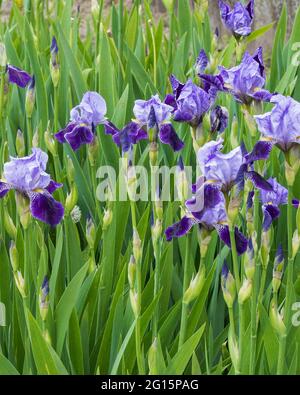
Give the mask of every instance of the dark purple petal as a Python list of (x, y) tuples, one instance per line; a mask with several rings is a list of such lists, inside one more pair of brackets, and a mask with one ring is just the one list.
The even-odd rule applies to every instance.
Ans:
[(58, 48), (57, 41), (54, 35), (52, 38), (50, 50), (52, 53), (56, 53), (58, 52)]
[(208, 92), (209, 92), (210, 88), (213, 87), (218, 91), (224, 91), (224, 82), (221, 76), (222, 75), (214, 75), (200, 74), (199, 77), (203, 80), (204, 84), (204, 90)]
[(264, 77), (265, 77), (265, 68), (263, 58), (263, 48), (261, 47), (259, 47), (256, 51), (253, 56), (253, 59), (259, 64), (261, 76)]
[(254, 191), (250, 191), (252, 192), (249, 192), (247, 199), (247, 210), (250, 210), (253, 206)]
[(273, 221), (279, 217), (280, 215), (280, 210), (277, 206), (270, 204), (266, 204), (268, 205), (263, 205), (262, 209), (263, 211), (264, 216), (263, 223), (263, 230), (266, 231), (269, 229)]
[(250, 172), (246, 172), (245, 175), (253, 184), (256, 188), (263, 189), (263, 190), (272, 191), (273, 189), (272, 185), (268, 182), (260, 175), (254, 171), (248, 171)]
[(165, 98), (164, 103), (174, 108), (175, 111), (177, 108), (177, 104), (175, 96), (172, 94), (167, 94)]
[(147, 124), (149, 129), (151, 129), (155, 127), (158, 123), (156, 117), (156, 115), (155, 110), (153, 106), (151, 106), (148, 119), (148, 123)]
[(189, 231), (196, 222), (192, 219), (187, 217), (183, 217), (180, 221), (171, 226), (166, 229), (165, 233), (167, 241), (171, 241), (174, 238), (181, 237), (188, 233)]
[(292, 199), (292, 204), (294, 208), (298, 209), (300, 205), (300, 201), (296, 199)]
[(181, 92), (184, 87), (184, 83), (183, 85), (174, 75), (172, 75), (169, 77), (172, 88), (174, 96), (175, 94), (175, 98), (176, 100), (179, 96)]
[(221, 133), (227, 128), (228, 124), (229, 115), (227, 109), (221, 106), (217, 106), (212, 109), (210, 115), (211, 129), (211, 133)]
[(273, 143), (272, 142), (262, 141), (258, 141), (254, 147), (253, 151), (245, 156), (246, 162), (249, 164), (259, 160), (266, 160), (268, 159), (270, 154), (273, 147)]
[(245, 175), (248, 169), (248, 165), (243, 163), (239, 170), (236, 178), (235, 183), (237, 185), (238, 191), (242, 191), (244, 189), (245, 181)]
[(183, 141), (179, 138), (175, 131), (171, 123), (165, 123), (167, 124), (162, 124), (159, 129), (159, 137), (162, 142), (162, 143), (170, 145), (172, 149), (176, 152), (181, 150), (184, 146), (184, 145)]
[(252, 96), (255, 100), (259, 101), (270, 102), (270, 101), (274, 95), (268, 91), (264, 89), (260, 89), (252, 94)]
[(45, 192), (37, 193), (33, 192), (29, 193), (30, 203), (30, 210), (33, 217), (52, 226), (58, 225), (62, 219), (64, 215), (64, 209), (61, 203), (55, 200), (52, 196), (48, 191), (43, 191)]
[(117, 133), (121, 132), (120, 131), (112, 122), (108, 121), (107, 120), (104, 124), (104, 128), (105, 134), (109, 134), (113, 136)]
[(184, 171), (184, 165), (183, 160), (181, 154), (179, 157), (178, 164), (177, 164), (180, 170), (180, 171)]
[(8, 184), (2, 181), (0, 181), (0, 198), (2, 198), (8, 193), (11, 188), (12, 190), (12, 187)]
[[(239, 231), (237, 227), (235, 227), (235, 236), (236, 248), (238, 255), (241, 255), (246, 252), (248, 244), (248, 241), (246, 237)], [(221, 240), (231, 249), (231, 245), (229, 227), (226, 225), (217, 225), (216, 228), (217, 231)]]
[(9, 82), (17, 85), (22, 88), (25, 88), (31, 80), (31, 76), (25, 71), (20, 69), (17, 67), (10, 65), (7, 66), (8, 78)]
[(72, 131), (67, 131), (64, 136), (65, 140), (70, 144), (71, 148), (75, 151), (79, 149), (81, 145), (85, 144), (89, 144), (93, 142), (94, 135), (91, 129), (88, 125), (80, 123), (73, 128), (72, 127)]
[(250, 0), (247, 6), (246, 7), (247, 10), (249, 14), (252, 19), (254, 18), (254, 0)]
[(140, 140), (144, 140), (148, 138), (148, 136), (147, 132), (136, 123), (134, 122), (130, 122), (129, 124), (124, 127), (123, 132), (127, 133), (131, 140), (132, 144), (137, 144)]
[(55, 182), (54, 180), (51, 180), (49, 184), (45, 189), (51, 194), (53, 194), (55, 191), (63, 186), (63, 184)]

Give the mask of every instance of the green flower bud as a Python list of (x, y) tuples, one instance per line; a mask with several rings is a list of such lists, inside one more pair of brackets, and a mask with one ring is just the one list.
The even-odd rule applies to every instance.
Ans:
[(283, 319), (281, 315), (278, 310), (275, 300), (272, 300), (270, 306), (269, 315), (271, 324), (279, 336), (284, 337), (285, 337), (287, 332), (286, 327), (283, 321)]
[(39, 133), (37, 127), (34, 133), (32, 141), (32, 145), (34, 148), (38, 148), (39, 146)]
[(130, 300), (132, 309), (135, 317), (137, 318), (139, 316), (140, 312), (140, 307), (138, 301), (138, 295), (136, 291), (132, 289), (130, 291)]
[(28, 198), (21, 193), (20, 193), (16, 191), (15, 195), (16, 199), (17, 210), (20, 218), (20, 221), (24, 229), (27, 229), (31, 221), (30, 204), (30, 202)]
[(300, 239), (299, 235), (298, 230), (295, 230), (292, 241), (292, 257), (294, 260), (299, 250), (300, 246)]
[(14, 275), (15, 283), (20, 293), (23, 298), (26, 298), (26, 292), (25, 281), (23, 277), (21, 272), (19, 271), (15, 272), (14, 271)]
[(2, 43), (0, 43), (0, 72), (4, 72), (7, 64), (7, 60), (6, 49), (5, 45)]
[(128, 281), (130, 288), (131, 289), (135, 288), (134, 287), (136, 276), (136, 262), (134, 256), (132, 255), (129, 262), (128, 267)]
[(238, 344), (238, 342), (235, 335), (234, 336), (234, 331), (230, 328), (228, 335), (228, 343), (229, 351), (231, 359), (232, 362), (236, 372), (238, 372), (240, 363), (240, 354)]
[(232, 122), (231, 130), (230, 139), (232, 149), (233, 149), (239, 146), (239, 140), (238, 136), (239, 132), (239, 128), (237, 118), (235, 115)]
[(206, 256), (209, 245), (211, 241), (211, 231), (206, 229), (203, 227), (198, 229), (198, 242), (200, 246), (200, 251), (201, 257), (203, 260)]
[(184, 165), (181, 157), (180, 157), (177, 168), (176, 173), (176, 185), (178, 196), (182, 204), (184, 205), (186, 200), (188, 199), (189, 189), (189, 184), (188, 182), (186, 173), (184, 169)]
[(226, 304), (227, 304), (228, 308), (232, 308), (236, 295), (236, 286), (234, 278), (228, 269), (226, 264), (224, 264), (222, 269), (221, 284), (224, 299)]
[(158, 157), (158, 145), (156, 141), (150, 143), (149, 154), (150, 162), (151, 166), (155, 166), (157, 165)]
[(17, 154), (20, 158), (21, 157), (25, 156), (25, 144), (24, 135), (20, 129), (18, 129), (16, 139), (16, 148)]
[(242, 201), (241, 196), (239, 193), (238, 195), (233, 192), (232, 196), (230, 199), (229, 204), (227, 210), (227, 214), (229, 223), (233, 225), (235, 224), (240, 211)]
[(156, 219), (155, 223), (152, 227), (151, 229), (152, 233), (153, 244), (156, 244), (159, 240), (162, 234), (162, 221), (160, 219)]
[(18, 251), (16, 245), (14, 241), (11, 241), (9, 251), (10, 261), (14, 272), (17, 272), (19, 267), (19, 256)]
[(283, 251), (281, 246), (279, 246), (275, 257), (273, 271), (273, 277), (272, 281), (273, 293), (277, 293), (281, 285), (282, 278), (283, 276), (284, 262), (284, 258)]
[(88, 145), (88, 155), (89, 161), (91, 166), (95, 166), (97, 162), (97, 160), (99, 156), (99, 140), (97, 135), (94, 135), (94, 137), (92, 143)]
[(137, 262), (139, 262), (141, 258), (142, 254), (142, 243), (137, 230), (135, 229), (134, 228), (133, 235), (133, 254), (136, 261)]
[(158, 361), (158, 339), (155, 337), (149, 349), (148, 354), (149, 375), (157, 375), (161, 372), (159, 372)]
[(270, 249), (272, 244), (271, 239), (272, 241), (272, 230), (271, 228), (268, 230), (263, 232), (261, 238), (261, 252), (260, 250), (261, 255), (262, 263), (263, 268), (266, 269), (268, 265), (269, 261)]
[(183, 303), (188, 304), (192, 302), (194, 300), (200, 295), (202, 290), (205, 283), (205, 274), (206, 270), (204, 265), (202, 265), (200, 269), (196, 275), (191, 281), (189, 286), (187, 290), (185, 291), (183, 299)]
[(44, 134), (44, 138), (46, 146), (48, 150), (49, 151), (50, 151), (53, 156), (56, 156), (57, 154), (57, 143), (55, 139), (54, 139), (50, 133), (49, 128), (49, 124), (47, 128), (47, 129)]
[(96, 269), (97, 268), (95, 260), (94, 255), (91, 255), (88, 260), (88, 273), (93, 273)]
[(255, 272), (255, 261), (254, 257), (255, 257), (254, 253), (254, 249), (252, 239), (251, 237), (249, 240), (247, 251), (245, 257), (244, 265), (246, 277), (250, 280), (253, 280)]
[(31, 118), (33, 111), (35, 103), (35, 77), (33, 76), (31, 81), (28, 87), (26, 92), (25, 107), (26, 114), (28, 118)]
[(243, 305), (250, 297), (252, 293), (252, 281), (248, 279), (245, 279), (239, 291), (238, 298), (238, 303), (241, 305)]
[(69, 183), (72, 184), (74, 182), (75, 170), (72, 159), (68, 156), (67, 157), (67, 175)]
[(86, 238), (89, 246), (92, 250), (94, 247), (94, 246), (96, 238), (96, 231), (95, 226), (92, 219), (90, 218), (89, 217), (86, 223)]
[(17, 232), (16, 227), (12, 219), (9, 214), (8, 209), (5, 207), (4, 211), (3, 209), (4, 223), (4, 227), (6, 231), (12, 239), (16, 240)]
[(108, 209), (104, 211), (103, 221), (103, 225), (102, 227), (103, 231), (107, 230), (112, 221), (113, 217), (113, 213), (111, 209)]
[(71, 187), (71, 192), (67, 195), (65, 203), (65, 209), (67, 214), (69, 214), (73, 209), (77, 203), (78, 199), (78, 191), (77, 187), (75, 183), (73, 183)]
[(47, 316), (49, 308), (49, 282), (47, 277), (45, 276), (40, 290), (39, 299), (39, 307), (40, 315), (43, 321), (46, 321)]

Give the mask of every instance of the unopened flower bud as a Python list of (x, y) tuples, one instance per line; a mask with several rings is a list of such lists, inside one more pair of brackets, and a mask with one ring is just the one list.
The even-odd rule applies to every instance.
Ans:
[(19, 129), (18, 128), (16, 139), (16, 151), (18, 156), (21, 157), (25, 156), (25, 143), (24, 136), (23, 132)]
[(102, 227), (103, 231), (107, 230), (112, 221), (113, 217), (113, 213), (111, 209), (110, 208), (104, 211), (103, 220), (103, 225)]
[(25, 106), (26, 114), (28, 118), (31, 118), (33, 111), (35, 103), (35, 77), (33, 76), (27, 89), (26, 93)]
[(254, 251), (252, 239), (251, 237), (248, 242), (248, 246), (247, 251), (245, 256), (245, 260), (244, 265), (246, 277), (250, 280), (253, 280), (255, 272), (255, 266)]
[(237, 338), (236, 337), (234, 334), (234, 331), (230, 328), (228, 335), (228, 346), (231, 359), (234, 367), (236, 371), (238, 371), (240, 363), (239, 364), (240, 359), (240, 355)]
[(221, 285), (223, 293), (224, 299), (228, 307), (228, 308), (232, 308), (236, 295), (236, 286), (235, 281), (232, 275), (228, 269), (226, 263), (224, 263), (222, 270), (221, 281)]
[(25, 280), (24, 279), (21, 272), (19, 271), (18, 271), (14, 273), (15, 283), (20, 293), (23, 298), (27, 298), (26, 297)]
[(136, 262), (139, 262), (142, 255), (142, 243), (137, 230), (135, 229), (134, 228), (133, 235), (133, 254), (135, 258)]
[(138, 301), (138, 296), (137, 292), (133, 289), (131, 289), (130, 292), (130, 300), (132, 309), (135, 317), (138, 317), (140, 313), (140, 309)]
[(16, 192), (15, 197), (16, 197), (16, 201), (17, 209), (20, 219), (20, 221), (24, 229), (27, 229), (31, 221), (30, 204), (30, 202), (28, 198), (21, 193), (20, 192)]
[(71, 191), (68, 194), (66, 198), (65, 205), (65, 209), (67, 214), (71, 212), (77, 203), (78, 199), (78, 191), (77, 187), (75, 183), (73, 183), (71, 187)]
[(96, 265), (95, 259), (94, 255), (91, 255), (88, 260), (88, 273), (93, 273), (96, 269), (97, 266)]
[(162, 221), (160, 219), (156, 219), (156, 220), (154, 224), (151, 229), (152, 233), (153, 243), (156, 244), (160, 238), (162, 234)]
[(233, 149), (239, 146), (239, 141), (238, 134), (239, 130), (237, 118), (235, 115), (232, 122), (231, 130), (230, 139), (232, 149)]
[(57, 87), (60, 79), (60, 68), (58, 56), (58, 47), (57, 42), (55, 37), (53, 37), (52, 40), (50, 51), (51, 51), (50, 70), (50, 72), (52, 80), (54, 87)]
[(206, 256), (209, 245), (211, 241), (212, 235), (211, 237), (212, 232), (203, 227), (199, 229), (198, 234), (198, 240), (200, 247), (201, 260), (202, 258), (203, 260)]
[(300, 246), (300, 239), (299, 235), (298, 230), (295, 230), (292, 241), (292, 256), (294, 260), (299, 250)]
[(44, 134), (44, 139), (46, 146), (48, 150), (49, 151), (50, 151), (53, 156), (56, 156), (57, 154), (57, 145), (56, 141), (50, 133), (49, 128), (49, 124), (47, 128), (47, 129)]
[(75, 170), (72, 159), (68, 156), (67, 157), (67, 166), (66, 164), (67, 171), (67, 175), (69, 183), (72, 184), (74, 182)]
[(157, 165), (158, 157), (158, 146), (157, 142), (152, 142), (150, 143), (149, 154), (150, 162), (151, 166), (155, 166)]
[(157, 337), (155, 337), (149, 349), (148, 354), (148, 358), (149, 374), (152, 375), (157, 375), (161, 372), (159, 372), (158, 359), (158, 341)]
[(17, 232), (16, 227), (12, 219), (9, 214), (9, 211), (6, 209), (5, 208), (3, 212), (4, 222), (4, 227), (6, 231), (12, 239), (16, 240)]
[(241, 305), (243, 305), (250, 297), (252, 293), (252, 281), (248, 279), (245, 279), (239, 291), (238, 298), (238, 303)]
[(48, 313), (49, 307), (49, 282), (47, 276), (45, 276), (41, 287), (39, 298), (39, 309), (42, 320), (45, 321)]
[(277, 293), (280, 287), (283, 275), (284, 261), (284, 257), (283, 252), (281, 244), (278, 248), (275, 258), (274, 262), (273, 273), (272, 285), (274, 294), (275, 293)]
[(3, 72), (5, 70), (7, 63), (7, 58), (5, 45), (2, 43), (0, 43), (0, 72)]
[(39, 146), (39, 135), (38, 128), (36, 128), (36, 129), (33, 136), (32, 143), (32, 147), (34, 148), (38, 148)]
[(9, 251), (10, 261), (14, 272), (17, 272), (19, 267), (19, 256), (18, 251), (16, 245), (14, 241), (11, 241)]
[(262, 232), (261, 241), (261, 249), (260, 254), (261, 252), (262, 266), (265, 270), (266, 269), (268, 265), (269, 261), (270, 249), (272, 244), (271, 242), (272, 230), (271, 228), (266, 231)]
[(129, 262), (128, 267), (128, 282), (131, 289), (135, 288), (134, 287), (136, 275), (136, 262), (134, 256), (132, 255)]
[(228, 221), (233, 225), (235, 224), (240, 210), (241, 204), (241, 199), (242, 201), (240, 194), (238, 195), (234, 193), (229, 202), (229, 203), (227, 211)]
[(182, 204), (184, 205), (186, 200), (188, 199), (189, 190), (189, 186), (183, 162), (182, 157), (180, 156), (176, 172), (176, 184), (178, 196)]
[(86, 238), (89, 246), (92, 250), (94, 247), (94, 246), (96, 238), (96, 231), (95, 226), (91, 217), (87, 219), (86, 224)]
[(96, 162), (97, 164), (97, 159), (99, 155), (99, 142), (98, 137), (95, 133), (92, 143), (88, 145), (88, 155), (89, 161), (91, 166), (95, 166)]
[(195, 277), (191, 280), (190, 284), (187, 290), (185, 291), (183, 299), (183, 303), (188, 304), (192, 302), (194, 300), (200, 295), (202, 290), (205, 283), (205, 267), (203, 264), (200, 269), (197, 273)]
[(278, 310), (275, 300), (272, 300), (270, 306), (269, 315), (271, 324), (279, 336), (283, 337), (286, 336), (286, 327), (283, 321), (283, 319), (281, 315)]

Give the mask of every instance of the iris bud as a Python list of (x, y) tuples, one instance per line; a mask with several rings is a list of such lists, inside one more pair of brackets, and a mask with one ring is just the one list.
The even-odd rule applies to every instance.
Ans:
[(245, 261), (244, 264), (245, 272), (247, 279), (252, 280), (253, 280), (255, 272), (255, 267), (254, 250), (252, 240), (250, 237), (247, 250), (245, 257)]
[(92, 143), (88, 145), (88, 156), (91, 166), (95, 166), (97, 159), (99, 155), (99, 141), (97, 135), (94, 135), (94, 137)]
[(67, 175), (69, 183), (72, 184), (74, 182), (75, 170), (73, 163), (73, 162), (69, 156), (67, 156)]
[(222, 270), (221, 283), (221, 285), (224, 299), (228, 307), (228, 308), (232, 308), (236, 295), (236, 286), (234, 278), (228, 269), (225, 263)]
[(158, 155), (158, 146), (157, 142), (152, 142), (150, 143), (149, 154), (150, 162), (151, 166), (155, 166), (157, 165)]
[(14, 241), (11, 241), (9, 251), (10, 261), (14, 272), (17, 272), (19, 267), (19, 256), (18, 251), (16, 245)]
[(234, 334), (233, 330), (230, 329), (228, 335), (228, 344), (230, 356), (233, 364), (236, 371), (238, 371), (240, 363), (239, 364), (240, 359), (240, 355), (239, 351), (238, 342), (235, 335)]
[(39, 297), (39, 307), (40, 315), (43, 321), (45, 321), (48, 313), (49, 307), (49, 282), (47, 277), (45, 275), (45, 277), (42, 284)]
[(152, 232), (153, 244), (156, 244), (159, 240), (161, 236), (162, 232), (162, 221), (160, 219), (156, 219), (155, 224), (152, 226), (151, 230)]
[(89, 217), (86, 223), (86, 237), (88, 244), (91, 249), (95, 248), (94, 247), (96, 236), (96, 231), (95, 226), (92, 219), (90, 218)]
[(138, 296), (137, 292), (133, 289), (131, 289), (130, 292), (130, 300), (132, 309), (135, 317), (138, 317), (140, 312), (140, 309), (138, 301)]
[(19, 271), (18, 271), (14, 273), (15, 282), (18, 289), (20, 293), (23, 298), (26, 298), (25, 281), (23, 277), (21, 272)]
[(12, 239), (16, 239), (17, 233), (16, 227), (12, 219), (9, 214), (8, 210), (5, 208), (3, 212), (4, 220), (4, 227), (6, 231)]
[(19, 157), (21, 157), (25, 156), (25, 144), (24, 135), (20, 129), (18, 129), (16, 139), (16, 150)]
[(142, 254), (142, 243), (137, 230), (135, 229), (134, 228), (133, 235), (133, 254), (136, 261), (137, 262), (139, 262), (141, 258)]
[(284, 337), (286, 336), (286, 327), (283, 321), (283, 319), (281, 315), (278, 310), (275, 300), (272, 300), (270, 305), (270, 309), (269, 314), (271, 324), (279, 336)]
[(53, 37), (52, 40), (50, 51), (51, 51), (50, 68), (50, 72), (53, 84), (55, 88), (57, 87), (60, 79), (60, 66), (58, 56), (58, 46), (55, 37)]
[(284, 259), (283, 251), (281, 246), (279, 246), (276, 255), (274, 262), (273, 273), (272, 285), (274, 294), (275, 293), (277, 293), (280, 287), (282, 278), (283, 277)]
[(237, 118), (235, 115), (232, 121), (231, 132), (230, 136), (230, 140), (232, 148), (233, 149), (239, 146), (238, 132), (239, 130)]
[(4, 72), (7, 64), (7, 58), (5, 45), (2, 43), (0, 43), (0, 71)]
[(128, 281), (130, 288), (131, 289), (135, 288), (134, 287), (136, 275), (136, 262), (134, 256), (132, 255), (129, 262), (128, 267)]
[(15, 197), (16, 195), (16, 201), (17, 209), (20, 219), (20, 221), (24, 229), (27, 229), (30, 223), (31, 219), (30, 206), (30, 202), (28, 198), (21, 193), (20, 192), (16, 192)]
[(52, 136), (50, 133), (49, 128), (49, 124), (47, 128), (47, 129), (44, 134), (44, 138), (46, 146), (48, 150), (49, 151), (50, 151), (53, 156), (56, 156), (57, 154), (57, 145), (56, 141)]
[(188, 199), (189, 189), (189, 184), (187, 178), (186, 173), (184, 169), (184, 165), (181, 157), (180, 156), (176, 173), (176, 184), (178, 196), (183, 205), (184, 205), (186, 200)]
[(238, 216), (240, 209), (242, 200), (240, 195), (241, 194), (237, 195), (234, 193), (233, 193), (231, 198), (230, 199), (227, 211), (228, 220), (230, 224), (234, 225)]
[(37, 127), (36, 129), (33, 136), (32, 143), (32, 147), (37, 148), (39, 147), (39, 135)]
[(292, 257), (294, 260), (299, 250), (300, 246), (300, 239), (299, 235), (298, 230), (295, 230), (292, 241)]
[(149, 375), (157, 375), (159, 374), (158, 357), (158, 342), (157, 337), (155, 337), (149, 349), (148, 354)]
[(252, 293), (252, 281), (248, 279), (245, 279), (239, 291), (238, 298), (238, 303), (241, 305), (243, 305), (250, 297)]
[(66, 213), (70, 213), (72, 211), (76, 204), (78, 200), (78, 191), (77, 187), (75, 183), (73, 183), (71, 187), (71, 192), (67, 195), (65, 203), (65, 207)]
[(88, 260), (88, 271), (89, 273), (93, 273), (96, 269), (96, 264), (95, 260), (94, 255), (91, 255)]
[(208, 230), (203, 227), (204, 228), (200, 228), (198, 232), (198, 240), (200, 247), (201, 259), (205, 258), (207, 253), (208, 247), (210, 243), (211, 239), (211, 231)]
[(190, 303), (197, 298), (200, 294), (203, 288), (205, 281), (205, 267), (203, 264), (200, 269), (196, 275), (191, 281), (189, 286), (187, 290), (185, 291), (183, 299), (183, 303), (188, 304)]
[(26, 94), (25, 105), (26, 114), (28, 118), (31, 118), (35, 103), (35, 77), (33, 76), (29, 85), (28, 86)]
[(104, 211), (103, 220), (103, 225), (102, 227), (103, 231), (107, 230), (112, 221), (113, 217), (113, 213), (111, 209), (109, 207), (108, 209)]
[(261, 252), (262, 265), (264, 269), (266, 269), (268, 265), (269, 261), (270, 248), (272, 244), (271, 242), (272, 230), (270, 227), (270, 229), (262, 233), (261, 239), (262, 237), (261, 244), (261, 249), (260, 254)]

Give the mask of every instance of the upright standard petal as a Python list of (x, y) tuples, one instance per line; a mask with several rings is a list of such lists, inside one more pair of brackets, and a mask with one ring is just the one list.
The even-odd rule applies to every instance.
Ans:
[(15, 84), (22, 88), (25, 88), (31, 80), (32, 78), (27, 72), (15, 66), (8, 64), (7, 66), (8, 80), (10, 83)]

